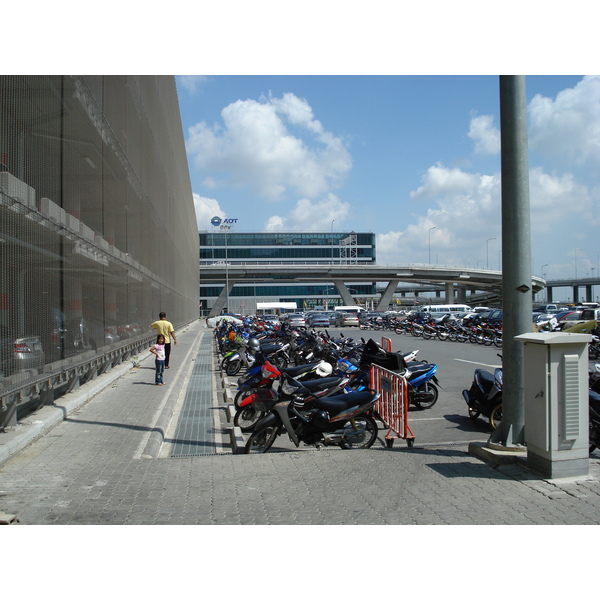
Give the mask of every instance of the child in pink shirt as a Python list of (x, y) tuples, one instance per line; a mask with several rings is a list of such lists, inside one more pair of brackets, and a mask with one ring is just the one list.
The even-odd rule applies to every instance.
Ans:
[(165, 336), (161, 334), (157, 337), (156, 344), (150, 347), (150, 351), (156, 356), (155, 364), (156, 366), (155, 385), (164, 385), (163, 376), (165, 365)]

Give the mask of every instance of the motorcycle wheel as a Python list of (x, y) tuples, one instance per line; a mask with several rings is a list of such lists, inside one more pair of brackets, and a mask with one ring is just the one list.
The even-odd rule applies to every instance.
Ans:
[(433, 334), (431, 332), (427, 331), (423, 331), (422, 334), (422, 338), (428, 340), (432, 338), (433, 336)]
[(238, 391), (234, 399), (234, 405), (237, 411), (238, 409), (239, 411), (241, 402), (249, 395), (253, 394), (253, 390), (241, 390), (239, 391)]
[(463, 333), (458, 333), (456, 339), (459, 343), (463, 343), (467, 341), (468, 337), (468, 336)]
[(473, 407), (468, 407), (468, 414), (470, 418), (474, 420), (478, 418), (480, 414), (480, 412), (472, 408)]
[(228, 362), (226, 365), (225, 371), (228, 376), (234, 376), (238, 374), (241, 369), (242, 364), (240, 359), (235, 359)]
[(449, 333), (446, 331), (438, 331), (437, 334), (437, 338), (442, 341), (444, 341), (449, 338)]
[(282, 355), (275, 355), (267, 358), (275, 366), (280, 370), (287, 368), (288, 364), (288, 360)]
[[(371, 447), (377, 438), (378, 430), (377, 424), (373, 418), (367, 415), (362, 415), (354, 419), (356, 429), (355, 430), (350, 422), (346, 423), (344, 436), (340, 442), (340, 447), (344, 449), (366, 449)], [(345, 438), (348, 434), (348, 439)]]
[(253, 430), (257, 422), (263, 417), (265, 413), (257, 410), (251, 405), (239, 409), (235, 414), (233, 422), (235, 427), (240, 427), (242, 432), (248, 432)]
[(415, 393), (420, 394), (422, 389), (427, 385), (427, 390), (425, 393), (425, 399), (415, 400), (415, 404), (418, 408), (422, 409), (426, 409), (430, 408), (437, 402), (439, 393), (437, 388), (435, 385), (428, 383), (430, 384), (424, 384), (417, 389)]
[(248, 440), (245, 447), (245, 453), (249, 454), (252, 453), (265, 453), (270, 449), (280, 432), (280, 424), (276, 424), (274, 425), (270, 425), (259, 431), (254, 431)]
[(502, 418), (502, 404), (498, 404), (492, 411), (490, 415), (489, 420), (490, 424), (493, 429), (496, 429), (501, 422)]
[(394, 329), (394, 331), (396, 334), (401, 335), (404, 331), (404, 329), (400, 327), (398, 327)]
[(500, 336), (494, 336), (493, 342), (495, 347), (502, 347), (502, 337)]

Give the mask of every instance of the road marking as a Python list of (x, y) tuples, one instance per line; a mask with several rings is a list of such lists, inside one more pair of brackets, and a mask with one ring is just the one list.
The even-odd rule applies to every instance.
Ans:
[(454, 360), (471, 364), (479, 365), (484, 366), (490, 368), (499, 368), (502, 366), (500, 365), (491, 365), (483, 363), (478, 362), (455, 358)]
[(415, 417), (417, 418), (412, 417), (409, 417), (410, 422), (418, 421), (422, 421), (441, 420), (446, 420), (446, 418), (444, 417), (437, 417), (429, 418), (423, 417), (424, 418)]

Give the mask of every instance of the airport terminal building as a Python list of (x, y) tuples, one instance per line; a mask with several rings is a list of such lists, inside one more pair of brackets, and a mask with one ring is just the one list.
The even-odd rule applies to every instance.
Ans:
[(176, 327), (198, 318), (198, 233), (174, 76), (62, 76), (0, 76), (0, 325), (2, 342), (0, 360), (0, 426), (14, 420), (14, 407), (36, 396), (51, 402), (54, 390), (92, 378), (136, 352), (154, 335), (149, 326), (163, 310)]
[[(271, 265), (311, 265), (315, 266), (330, 265), (354, 265), (367, 266), (376, 264), (376, 253), (375, 234), (363, 232), (235, 232), (227, 223), (216, 221), (213, 230), (201, 231), (199, 235), (200, 251), (200, 268), (222, 264), (222, 281), (202, 281), (200, 285), (200, 301), (203, 314), (207, 314), (228, 282), (227, 269), (240, 265), (265, 265), (265, 270)], [(242, 314), (256, 313), (257, 303), (270, 302), (295, 302), (299, 310), (343, 303), (333, 283), (320, 281), (310, 282), (266, 282), (258, 278), (255, 283), (239, 283), (230, 288), (226, 311)], [(377, 296), (374, 282), (352, 282), (351, 289), (354, 296), (362, 299), (373, 298)]]

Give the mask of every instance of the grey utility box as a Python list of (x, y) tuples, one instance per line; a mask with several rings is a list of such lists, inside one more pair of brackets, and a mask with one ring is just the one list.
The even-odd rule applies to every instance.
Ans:
[(571, 333), (533, 333), (520, 335), (515, 338), (524, 342), (524, 437), (527, 448), (527, 462), (529, 467), (547, 478), (585, 476), (589, 471), (589, 420), (588, 397), (588, 356), (587, 345), (592, 339), (590, 335)]

